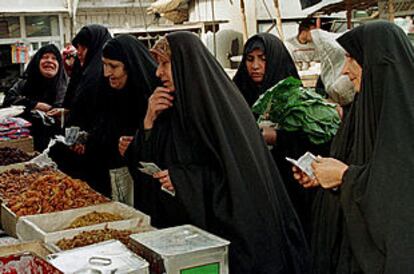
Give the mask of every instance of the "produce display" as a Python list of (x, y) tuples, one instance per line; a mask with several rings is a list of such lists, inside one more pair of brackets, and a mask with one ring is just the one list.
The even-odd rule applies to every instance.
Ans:
[(129, 236), (134, 232), (130, 230), (120, 230), (105, 228), (105, 229), (86, 231), (84, 231), (70, 239), (63, 239), (58, 241), (56, 245), (62, 250), (67, 250), (75, 248), (89, 245), (101, 242), (108, 240), (115, 239), (120, 241), (124, 244), (128, 246), (129, 244)]
[(0, 273), (9, 274), (22, 274), (26, 273), (39, 274), (61, 274), (62, 272), (57, 269), (46, 261), (36, 256), (29, 253), (24, 254), (12, 255), (4, 257), (0, 257)]
[(60, 172), (41, 176), (29, 185), (25, 191), (16, 196), (12, 197), (8, 200), (7, 206), (18, 216), (31, 215), (36, 214), (47, 213), (69, 209), (83, 207), (100, 203), (109, 202), (109, 199), (96, 192), (84, 182), (80, 180), (74, 179)]
[(35, 165), (26, 165), (24, 169), (13, 169), (0, 173), (0, 200), (6, 201), (26, 191), (33, 182), (37, 180), (40, 176), (54, 174), (58, 171), (51, 168), (40, 168)]
[(0, 150), (0, 166), (11, 165), (9, 164), (20, 163), (25, 162), (30, 160), (35, 157), (17, 148), (5, 147), (1, 147)]
[(70, 225), (68, 228), (69, 229), (97, 224), (107, 222), (118, 221), (124, 219), (119, 215), (106, 212), (100, 212), (94, 211), (92, 212), (87, 214), (79, 217), (74, 220)]
[(330, 140), (336, 133), (339, 127), (340, 121), (339, 115), (334, 104), (326, 102), (321, 96), (311, 89), (301, 87), (301, 81), (293, 77), (289, 77), (281, 81), (261, 95), (253, 106), (253, 112), (260, 114), (259, 121), (265, 119), (269, 119), (273, 122), (278, 124), (280, 129), (288, 131), (302, 131), (306, 133), (310, 141), (315, 144), (321, 144)]

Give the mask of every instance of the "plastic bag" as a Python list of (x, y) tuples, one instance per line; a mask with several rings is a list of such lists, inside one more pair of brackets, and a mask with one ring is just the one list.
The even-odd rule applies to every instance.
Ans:
[(123, 167), (119, 168), (110, 170), (111, 185), (112, 193), (112, 200), (121, 202), (130, 206), (134, 206), (134, 190), (133, 179), (129, 172), (128, 167)]

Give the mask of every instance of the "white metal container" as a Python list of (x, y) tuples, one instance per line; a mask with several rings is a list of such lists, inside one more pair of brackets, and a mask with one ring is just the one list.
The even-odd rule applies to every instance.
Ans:
[(137, 234), (130, 235), (132, 248), (136, 253), (145, 259), (150, 263), (150, 274), (161, 274), (165, 273), (172, 274), (195, 274), (199, 273), (218, 274), (228, 274), (228, 246), (230, 242), (216, 236), (191, 225), (181, 226)]
[(126, 248), (120, 241), (114, 240), (110, 240), (100, 243), (53, 254), (47, 256), (48, 261), (62, 272), (70, 274), (91, 273), (104, 274), (108, 273), (127, 274), (149, 274), (148, 265), (150, 264)]

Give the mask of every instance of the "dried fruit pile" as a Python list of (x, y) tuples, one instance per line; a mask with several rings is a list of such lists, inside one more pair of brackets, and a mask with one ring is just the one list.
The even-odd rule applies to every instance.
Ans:
[(74, 220), (67, 229), (87, 226), (107, 222), (118, 221), (124, 219), (119, 215), (106, 212), (100, 212), (94, 211), (92, 212), (87, 214), (79, 217)]
[(57, 246), (62, 250), (67, 250), (75, 248), (89, 245), (101, 242), (108, 240), (115, 239), (120, 241), (124, 244), (128, 246), (129, 244), (129, 236), (134, 232), (130, 230), (119, 230), (106, 228), (104, 229), (98, 230), (84, 231), (70, 239), (62, 239), (57, 242)]
[(2, 147), (1, 149), (0, 147), (0, 166), (11, 165), (9, 164), (20, 163), (25, 162), (30, 160), (35, 157), (17, 148), (6, 147)]
[(31, 215), (36, 214), (47, 213), (69, 209), (83, 207), (100, 203), (109, 202), (109, 199), (96, 192), (86, 183), (80, 180), (74, 179), (60, 172), (55, 172), (57, 173), (40, 176), (23, 192), (20, 195), (12, 197), (8, 200), (7, 206), (18, 216)]
[(27, 165), (25, 169), (13, 169), (0, 173), (0, 199), (4, 201), (8, 201), (9, 199), (18, 195), (28, 190), (29, 186), (41, 176), (46, 175), (52, 174), (56, 174), (58, 172), (51, 168), (40, 168), (35, 165)]

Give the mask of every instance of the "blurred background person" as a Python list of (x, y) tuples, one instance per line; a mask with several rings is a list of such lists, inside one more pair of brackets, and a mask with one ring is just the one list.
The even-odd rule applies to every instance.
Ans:
[(34, 141), (34, 146), (35, 150), (42, 151), (47, 145), (50, 139), (57, 131), (54, 120), (47, 117), (46, 113), (53, 108), (61, 107), (63, 102), (67, 86), (67, 77), (64, 71), (64, 67), (60, 52), (55, 45), (50, 44), (40, 48), (32, 58), (23, 74), (23, 78), (17, 81), (10, 90), (7, 91), (3, 104), (4, 108), (11, 105), (23, 105), (25, 108), (25, 113), (21, 116), (32, 123), (31, 131)]

